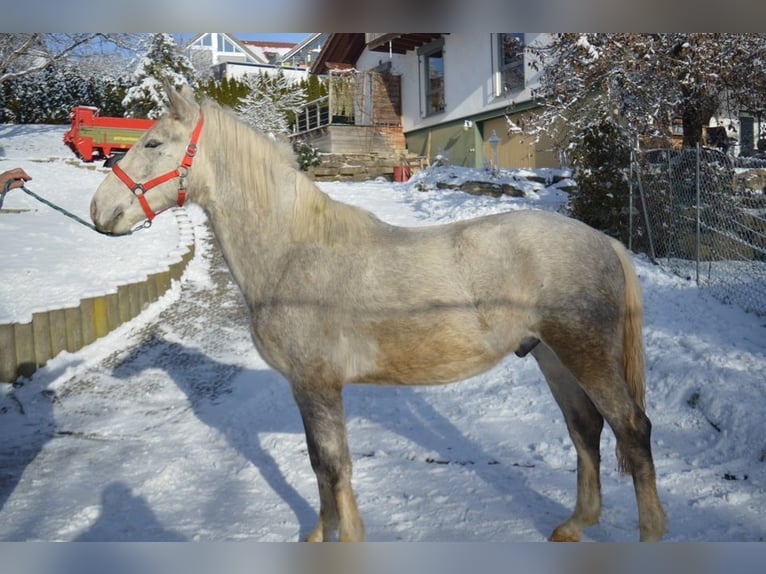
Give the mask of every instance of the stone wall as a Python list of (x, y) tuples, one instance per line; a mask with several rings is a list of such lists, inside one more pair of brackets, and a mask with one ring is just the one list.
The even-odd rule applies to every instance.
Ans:
[(373, 180), (378, 177), (383, 177), (389, 180), (393, 180), (394, 167), (400, 165), (400, 158), (387, 154), (365, 153), (357, 154), (321, 154), (321, 165), (310, 168), (308, 173), (316, 181), (362, 181)]

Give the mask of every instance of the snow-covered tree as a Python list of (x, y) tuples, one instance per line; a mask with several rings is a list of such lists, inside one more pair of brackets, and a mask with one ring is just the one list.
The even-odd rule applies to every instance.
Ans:
[(684, 145), (693, 146), (701, 139), (702, 129), (722, 106), (730, 105), (728, 112), (735, 113), (734, 105), (754, 111), (754, 107), (763, 106), (766, 69), (766, 36), (758, 34), (703, 33), (663, 33), (649, 34), (627, 33), (567, 33), (554, 35), (550, 45), (528, 47), (538, 58), (541, 71), (541, 95), (548, 106), (539, 123), (548, 128), (557, 124), (575, 132), (598, 125), (610, 118), (629, 134), (668, 137), (672, 120), (679, 119), (683, 122)]
[(734, 116), (741, 111), (756, 112), (763, 110), (766, 97), (766, 36), (757, 34), (690, 33), (646, 34), (630, 33), (569, 33), (553, 35), (550, 44), (529, 46), (534, 66), (542, 72), (539, 94), (545, 110), (536, 118), (536, 127), (556, 134), (559, 144), (566, 147), (579, 188), (571, 195), (570, 214), (615, 237), (627, 240), (628, 168), (630, 150), (639, 135), (651, 145), (669, 142), (673, 125), (680, 121), (683, 127), (683, 145), (692, 147), (701, 142), (702, 129), (718, 111)]
[(210, 77), (199, 81), (198, 86), (198, 92), (212, 99), (221, 105), (228, 108), (234, 108), (239, 105), (241, 99), (250, 92), (250, 89), (245, 81), (241, 81), (234, 78), (230, 80), (224, 75), (220, 80)]
[(269, 134), (287, 133), (289, 129), (289, 116), (298, 112), (306, 101), (306, 90), (297, 83), (292, 83), (280, 72), (274, 75), (262, 73), (247, 76), (246, 80), (251, 92), (239, 100), (240, 104), (236, 107), (236, 111), (245, 122), (262, 132)]
[(100, 109), (101, 116), (107, 116), (120, 117), (125, 115), (125, 110), (122, 104), (125, 94), (129, 85), (129, 78), (120, 76), (115, 78), (107, 76), (88, 76), (88, 83), (90, 100), (90, 104)]
[(42, 74), (45, 78), (46, 93), (43, 99), (44, 105), (45, 121), (51, 123), (67, 122), (72, 106), (77, 105), (91, 105), (87, 78), (80, 74), (77, 68), (67, 65), (48, 67)]
[(65, 63), (57, 63), (37, 73), (10, 79), (1, 86), (4, 96), (4, 104), (0, 118), (4, 121), (12, 121), (22, 123), (66, 123), (72, 107), (76, 105), (95, 105), (90, 91), (89, 78), (81, 73), (79, 69)]
[[(130, 55), (140, 39), (149, 36), (136, 34), (102, 35), (96, 36), (64, 53), (60, 46), (65, 44), (72, 46), (73, 36), (62, 34), (42, 34), (36, 36), (38, 42), (24, 43), (23, 39), (29, 40), (32, 34), (16, 35), (0, 34), (0, 60), (9, 53), (3, 49), (14, 49), (18, 54), (5, 70), (4, 80), (0, 84), (0, 122), (38, 123), (66, 123), (72, 107), (76, 105), (92, 105), (100, 108), (102, 115), (124, 115), (124, 110), (121, 103), (127, 86), (124, 75)], [(42, 57), (42, 53), (55, 54), (48, 58)]]
[(151, 42), (144, 56), (140, 58), (134, 74), (132, 86), (128, 89), (122, 103), (125, 108), (127, 117), (152, 118), (158, 118), (163, 112), (167, 105), (167, 101), (163, 86), (165, 80), (169, 81), (174, 87), (178, 88), (184, 84), (196, 86), (194, 70), (188, 59), (179, 49), (172, 35), (165, 33), (160, 33), (152, 36)]

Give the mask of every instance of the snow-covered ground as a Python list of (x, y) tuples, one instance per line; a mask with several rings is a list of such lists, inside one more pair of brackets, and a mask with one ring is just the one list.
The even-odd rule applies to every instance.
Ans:
[[(0, 213), (0, 323), (31, 322), (33, 312), (54, 308), (74, 307), (82, 297), (114, 292), (119, 285), (143, 280), (148, 274), (163, 270), (180, 259), (178, 227), (171, 216), (154, 221), (151, 234), (138, 232), (127, 237), (106, 237), (64, 216), (19, 190), (10, 190), (3, 203), (4, 213)], [(93, 193), (108, 171), (98, 162), (87, 164), (78, 160), (61, 141), (67, 126), (45, 126), (0, 124), (0, 173), (14, 167), (22, 167), (33, 179), (25, 187), (89, 222), (89, 204)]]
[[(196, 228), (197, 250), (182, 280), (136, 319), (76, 353), (62, 353), (20, 386), (0, 389), (0, 540), (225, 540), (280, 541), (297, 539), (314, 526), (318, 499), (299, 418), (285, 380), (265, 365), (251, 345), (244, 308), (199, 208), (188, 209)], [(561, 416), (532, 358), (510, 357), (485, 374), (452, 385), (430, 388), (353, 386), (345, 390), (355, 486), (370, 541), (539, 541), (571, 512), (575, 495), (575, 454)], [(637, 257), (633, 258), (644, 289), (648, 395), (659, 490), (670, 520), (667, 541), (763, 541), (766, 537), (766, 335), (763, 319), (724, 305), (693, 285)], [(540, 186), (525, 199), (479, 197), (451, 191), (416, 191), (411, 184), (373, 183), (323, 183), (320, 187), (337, 199), (364, 206), (392, 224), (425, 225), (510, 209), (558, 209), (565, 196)], [(44, 143), (53, 137), (49, 128), (29, 128), (22, 139), (8, 137), (15, 126), (0, 126), (0, 171), (20, 164), (36, 178), (28, 187), (42, 193), (58, 185), (83, 194), (84, 208), (102, 175), (62, 161), (70, 155), (63, 145), (53, 151)], [(607, 430), (602, 438), (604, 507), (601, 524), (585, 531), (587, 540), (624, 541), (637, 539), (637, 515), (632, 483), (616, 473), (613, 435)], [(96, 265), (74, 264), (52, 284), (99, 285), (102, 276), (135, 263), (117, 259)], [(7, 221), (24, 215), (0, 214), (1, 251), (39, 245), (32, 228), (7, 233)], [(9, 294), (29, 290), (29, 284), (0, 265), (1, 305)], [(134, 238), (174, 244), (162, 234), (167, 214)], [(44, 224), (62, 242), (77, 232), (57, 219)], [(90, 254), (90, 233), (66, 249)], [(39, 272), (45, 259), (26, 256), (30, 276)]]

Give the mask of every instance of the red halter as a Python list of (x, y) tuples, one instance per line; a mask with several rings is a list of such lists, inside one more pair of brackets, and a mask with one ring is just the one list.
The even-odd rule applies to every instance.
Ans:
[(131, 179), (117, 163), (112, 167), (113, 171), (122, 182), (126, 184), (138, 199), (149, 222), (153, 220), (156, 215), (162, 211), (154, 212), (149, 205), (145, 195), (150, 189), (174, 178), (179, 177), (178, 198), (177, 203), (179, 207), (183, 206), (186, 196), (185, 178), (191, 166), (197, 150), (197, 142), (203, 126), (203, 117), (200, 109), (199, 119), (192, 133), (183, 158), (179, 167), (154, 178), (144, 183), (137, 183)]

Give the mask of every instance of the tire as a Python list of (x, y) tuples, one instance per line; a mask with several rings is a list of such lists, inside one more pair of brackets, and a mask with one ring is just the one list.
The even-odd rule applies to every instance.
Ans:
[(124, 157), (125, 153), (123, 150), (119, 152), (115, 152), (107, 158), (104, 162), (103, 167), (110, 168)]

